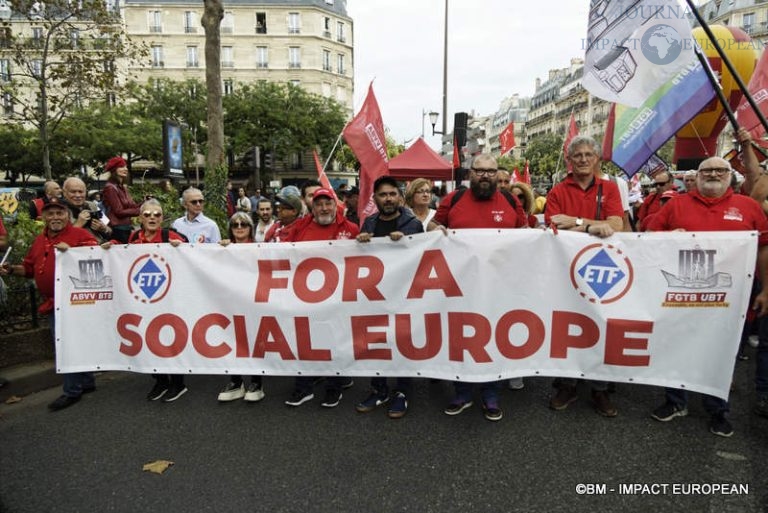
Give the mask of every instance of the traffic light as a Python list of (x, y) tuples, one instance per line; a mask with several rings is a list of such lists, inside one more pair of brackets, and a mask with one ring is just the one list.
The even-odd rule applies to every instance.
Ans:
[(264, 156), (264, 168), (267, 169), (271, 170), (273, 169), (273, 165), (272, 154), (271, 152), (267, 152)]

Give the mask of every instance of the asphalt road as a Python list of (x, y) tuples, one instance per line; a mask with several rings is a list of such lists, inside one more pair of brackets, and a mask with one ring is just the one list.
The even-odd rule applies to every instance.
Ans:
[[(663, 424), (650, 419), (649, 413), (663, 398), (659, 388), (619, 384), (614, 398), (620, 412), (614, 420), (600, 417), (591, 409), (587, 390), (581, 390), (581, 399), (561, 413), (547, 409), (550, 378), (527, 378), (524, 391), (503, 391), (504, 419), (496, 424), (485, 420), (478, 405), (453, 418), (442, 413), (453, 388), (445, 382), (416, 381), (407, 416), (399, 420), (388, 420), (384, 409), (358, 415), (352, 405), (366, 392), (367, 380), (359, 377), (335, 410), (319, 407), (323, 386), (316, 386), (316, 400), (294, 409), (282, 404), (292, 388), (291, 378), (265, 378), (266, 399), (258, 404), (215, 402), (223, 376), (194, 376), (187, 379), (191, 391), (175, 403), (152, 403), (144, 399), (152, 380), (140, 374), (106, 373), (97, 377), (98, 390), (67, 410), (51, 414), (44, 406), (59, 394), (58, 388), (27, 396), (20, 403), (0, 405), (0, 511), (5, 512), (262, 512), (520, 512), (642, 511), (759, 512), (768, 510), (768, 420), (751, 414), (753, 360), (737, 364), (736, 385), (731, 398), (735, 435), (727, 440), (710, 434), (700, 402), (695, 396), (688, 417)], [(723, 484), (748, 485), (748, 494), (728, 495), (717, 493), (675, 494), (672, 485)], [(176, 463), (162, 475), (142, 471), (143, 464), (164, 458)], [(634, 484), (654, 486), (642, 494), (625, 494), (620, 487)], [(576, 493), (579, 484), (606, 485), (583, 494)]]

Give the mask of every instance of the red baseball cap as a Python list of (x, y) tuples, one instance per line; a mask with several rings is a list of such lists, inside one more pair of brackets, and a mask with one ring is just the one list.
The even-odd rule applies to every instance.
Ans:
[(318, 198), (321, 197), (326, 197), (330, 199), (334, 199), (334, 194), (329, 189), (321, 188), (319, 189), (318, 189), (314, 192), (312, 197), (313, 201)]

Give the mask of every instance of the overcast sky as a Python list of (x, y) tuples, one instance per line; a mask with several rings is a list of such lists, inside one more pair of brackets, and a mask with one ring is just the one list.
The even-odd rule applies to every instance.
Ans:
[[(550, 69), (568, 67), (572, 57), (584, 57), (583, 41), (586, 36), (589, 0), (449, 0), (448, 83), (448, 132), (452, 130), (454, 112), (461, 111), (483, 115), (495, 113), (503, 99), (516, 93), (526, 96), (533, 95), (536, 77), (545, 80)], [(348, 14), (354, 19), (355, 113), (359, 110), (372, 79), (384, 122), (393, 138), (402, 143), (422, 134), (422, 110), (442, 112), (443, 68), (444, 0), (347, 0)], [(428, 116), (424, 122), (427, 142), (435, 149), (439, 148), (439, 136), (432, 137)], [(438, 120), (436, 127), (439, 131), (442, 122)]]

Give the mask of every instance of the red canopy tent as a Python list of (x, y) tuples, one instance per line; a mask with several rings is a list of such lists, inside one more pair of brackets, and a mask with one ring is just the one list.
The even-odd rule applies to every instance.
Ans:
[(418, 178), (425, 178), (431, 180), (438, 180), (447, 181), (452, 179), (453, 175), (452, 164), (444, 159), (429, 147), (423, 138), (419, 138), (412, 146), (399, 155), (393, 158), (389, 163), (389, 172), (392, 177), (399, 180), (412, 180)]

